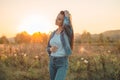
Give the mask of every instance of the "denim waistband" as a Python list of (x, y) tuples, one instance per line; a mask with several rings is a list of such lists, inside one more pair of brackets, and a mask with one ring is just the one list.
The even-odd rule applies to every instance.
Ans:
[(56, 59), (63, 58), (68, 58), (68, 56), (50, 56), (50, 58)]

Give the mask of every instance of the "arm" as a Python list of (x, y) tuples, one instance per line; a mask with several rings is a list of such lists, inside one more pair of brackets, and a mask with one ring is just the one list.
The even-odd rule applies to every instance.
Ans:
[(47, 48), (46, 49), (49, 55), (51, 54), (51, 52), (50, 48), (51, 48), (50, 42), (51, 34), (47, 44)]
[(73, 50), (73, 39), (74, 37), (72, 25), (70, 19), (70, 15), (68, 11), (65, 11), (65, 15), (64, 19), (63, 26), (64, 29), (66, 34), (67, 34), (70, 44), (70, 45)]
[(51, 46), (50, 43), (50, 39), (54, 36), (55, 32), (56, 31), (52, 32), (48, 41), (47, 47), (47, 51), (50, 56), (51, 52), (56, 52), (58, 48), (55, 46)]
[(67, 15), (66, 17), (65, 15), (63, 25), (64, 29), (68, 36), (69, 38), (73, 33), (73, 29), (71, 24), (70, 19)]

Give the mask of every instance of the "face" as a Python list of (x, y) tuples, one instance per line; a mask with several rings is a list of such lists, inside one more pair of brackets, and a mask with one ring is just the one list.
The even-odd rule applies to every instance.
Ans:
[(60, 14), (58, 14), (56, 21), (56, 25), (60, 26), (59, 27), (63, 25), (64, 17), (64, 15)]

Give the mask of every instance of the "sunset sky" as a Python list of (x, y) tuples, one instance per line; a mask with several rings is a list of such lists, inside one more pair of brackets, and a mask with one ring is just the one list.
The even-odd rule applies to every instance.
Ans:
[(9, 37), (11, 37), (15, 36), (15, 34), (22, 31), (26, 31), (30, 34), (34, 33), (35, 32), (44, 32), (48, 33), (58, 27), (56, 26), (55, 25), (55, 20), (58, 13), (62, 10), (67, 10), (71, 13), (72, 17), (72, 23), (74, 28), (74, 32), (77, 33), (81, 33), (85, 30), (93, 34), (95, 33), (99, 33), (103, 32), (107, 30), (115, 30), (120, 29), (120, 0), (0, 0), (0, 36), (5, 35)]

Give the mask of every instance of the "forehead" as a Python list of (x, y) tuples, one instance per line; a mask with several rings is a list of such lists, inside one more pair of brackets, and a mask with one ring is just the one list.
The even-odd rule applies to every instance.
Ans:
[(58, 14), (57, 18), (64, 18), (64, 15), (60, 14)]

